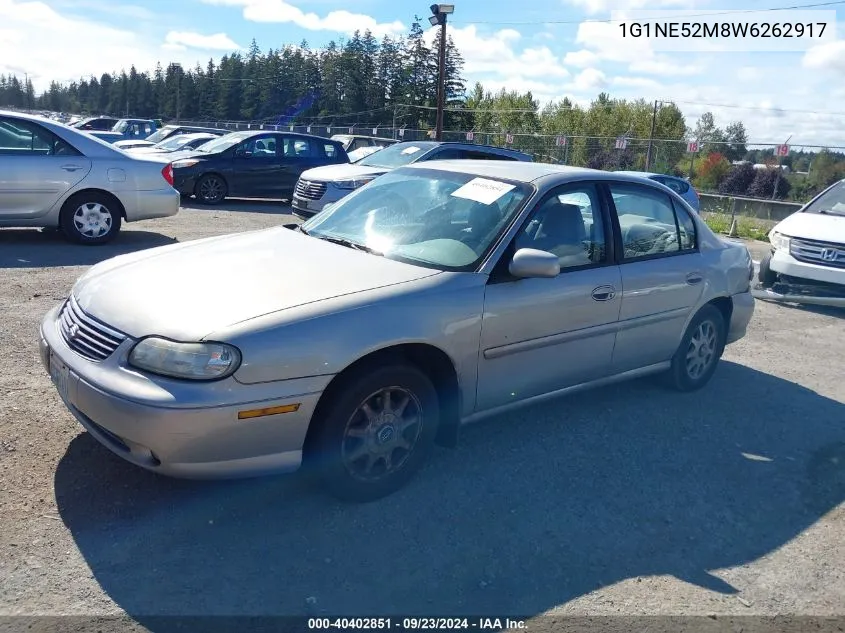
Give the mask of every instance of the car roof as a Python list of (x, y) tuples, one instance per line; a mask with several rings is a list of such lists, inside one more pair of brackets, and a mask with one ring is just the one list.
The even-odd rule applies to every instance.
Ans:
[(649, 178), (658, 177), (669, 178), (686, 182), (683, 178), (669, 174), (658, 173), (654, 172), (639, 171), (627, 170), (620, 170), (613, 173), (621, 174), (644, 177)]
[(585, 180), (641, 183), (648, 182), (651, 186), (665, 190), (666, 187), (655, 181), (643, 178), (638, 172), (614, 172), (578, 167), (532, 162), (506, 161), (477, 159), (454, 159), (456, 160), (427, 161), (410, 164), (398, 169), (436, 169), (485, 177), (528, 183), (548, 182), (552, 184), (562, 184), (568, 181), (581, 181)]

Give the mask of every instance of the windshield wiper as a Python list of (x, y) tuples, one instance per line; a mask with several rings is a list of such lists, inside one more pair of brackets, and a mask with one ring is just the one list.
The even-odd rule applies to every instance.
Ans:
[(381, 256), (383, 253), (379, 251), (362, 244), (343, 238), (325, 235), (313, 235), (313, 237), (336, 244), (357, 250), (363, 251), (372, 254)]
[(845, 215), (845, 213), (841, 213), (836, 211), (824, 209), (821, 209), (816, 212), (820, 214), (830, 215), (841, 216)]

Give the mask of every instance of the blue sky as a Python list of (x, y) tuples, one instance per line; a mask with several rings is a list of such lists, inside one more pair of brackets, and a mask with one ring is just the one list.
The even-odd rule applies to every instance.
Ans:
[[(780, 142), (792, 135), (791, 144), (845, 145), (845, 29), (831, 32), (834, 38), (801, 52), (749, 52), (741, 48), (730, 52), (658, 52), (650, 40), (622, 40), (616, 23), (595, 22), (610, 19), (612, 10), (633, 11), (647, 8), (664, 17), (683, 9), (693, 13), (732, 9), (757, 10), (793, 4), (809, 4), (815, 0), (635, 0), (541, 0), (519, 3), (508, 0), (455, 0), (456, 10), (449, 28), (466, 61), (465, 74), (470, 84), (477, 79), (490, 88), (529, 90), (542, 102), (568, 97), (585, 104), (603, 90), (617, 97), (676, 100), (691, 124), (705, 110), (713, 111), (720, 126), (737, 119), (745, 121), (752, 142)], [(377, 34), (405, 32), (416, 12), (427, 24), (429, 2), (402, 0), (115, 0), (0, 0), (0, 72), (28, 73), (41, 89), (53, 78), (65, 82), (80, 76), (115, 71), (134, 63), (138, 69), (151, 69), (157, 61), (192, 65), (248, 45), (254, 37), (263, 49), (306, 40), (315, 47), (348, 35), (354, 28), (369, 28)], [(740, 15), (742, 20), (773, 20), (779, 12)], [(838, 20), (845, 18), (844, 3), (824, 8), (837, 11)]]

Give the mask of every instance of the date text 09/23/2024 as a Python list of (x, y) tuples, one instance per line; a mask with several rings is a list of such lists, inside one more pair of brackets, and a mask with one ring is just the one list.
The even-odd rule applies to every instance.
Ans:
[(308, 618), (308, 630), (417, 630), (434, 631), (457, 630), (480, 630), (495, 631), (525, 628), (525, 620), (521, 618), (517, 619), (494, 617), (477, 617), (473, 618), (459, 617), (455, 618), (445, 617), (405, 617), (401, 618), (379, 617), (368, 618)]

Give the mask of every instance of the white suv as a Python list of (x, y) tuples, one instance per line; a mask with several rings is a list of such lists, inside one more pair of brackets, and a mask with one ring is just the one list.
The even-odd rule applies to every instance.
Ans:
[(834, 299), (833, 305), (845, 299), (845, 179), (828, 188), (799, 210), (776, 225), (768, 235), (773, 251), (760, 263), (759, 278), (762, 286), (775, 298), (785, 298), (785, 294), (807, 298), (815, 296)]

